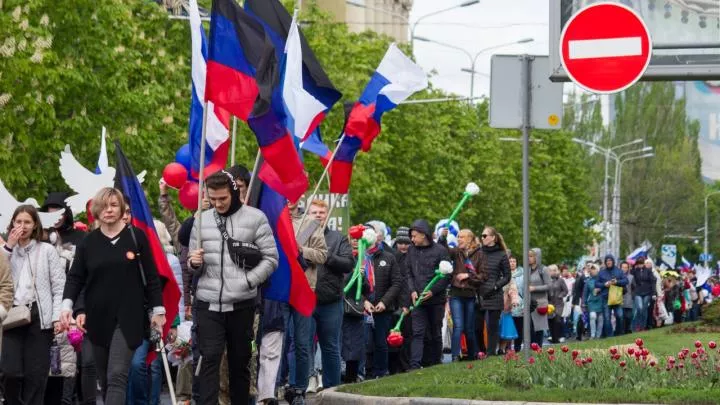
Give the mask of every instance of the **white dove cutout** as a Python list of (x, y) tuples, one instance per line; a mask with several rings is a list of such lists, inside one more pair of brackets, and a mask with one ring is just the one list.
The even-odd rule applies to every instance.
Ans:
[[(66, 198), (65, 202), (70, 208), (75, 215), (86, 211), (86, 203), (93, 198), (100, 189), (107, 187), (113, 187), (116, 172), (115, 168), (109, 166), (99, 174), (89, 170), (79, 163), (72, 153), (69, 145), (66, 145), (64, 150), (60, 154), (60, 173), (66, 183), (76, 194)], [(142, 183), (146, 174), (146, 170), (137, 175), (138, 181)]]
[[(17, 201), (13, 195), (6, 188), (0, 179), (0, 232), (4, 232), (10, 224), (11, 219), (14, 212), (17, 207), (25, 204), (34, 206), (35, 208), (39, 208), (40, 206), (34, 198), (29, 198), (22, 202)], [(51, 213), (39, 212), (42, 227), (46, 229), (54, 226), (62, 217), (66, 209), (62, 209)]]

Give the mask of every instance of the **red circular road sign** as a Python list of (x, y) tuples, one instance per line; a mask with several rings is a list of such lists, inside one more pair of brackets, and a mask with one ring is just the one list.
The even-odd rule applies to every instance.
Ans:
[(649, 64), (652, 52), (652, 45), (648, 29), (639, 15), (629, 7), (618, 3), (603, 2), (590, 5), (572, 16), (563, 29), (560, 38), (560, 56), (562, 65), (574, 83), (591, 92), (603, 94), (615, 93), (626, 89), (640, 79)]

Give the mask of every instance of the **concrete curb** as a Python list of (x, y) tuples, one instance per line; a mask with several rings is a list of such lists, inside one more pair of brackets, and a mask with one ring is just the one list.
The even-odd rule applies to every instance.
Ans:
[[(461, 399), (439, 398), (403, 397), (374, 397), (345, 393), (336, 391), (334, 387), (313, 396), (308, 402), (314, 405), (562, 405), (559, 403), (537, 402), (505, 401), (490, 401)], [(582, 404), (578, 403), (573, 405), (604, 405), (602, 404)], [(631, 404), (611, 404), (614, 405), (633, 405)]]

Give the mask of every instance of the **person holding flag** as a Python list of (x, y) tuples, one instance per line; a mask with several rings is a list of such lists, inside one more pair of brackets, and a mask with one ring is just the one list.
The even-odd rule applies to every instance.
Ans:
[[(97, 193), (92, 203), (92, 214), (99, 226), (78, 244), (74, 261), (68, 274), (63, 295), (61, 322), (66, 329), (70, 327), (73, 305), (84, 291), (86, 315), (78, 316), (77, 327), (81, 329), (87, 328), (87, 336), (93, 344), (93, 351), (106, 405), (125, 405), (128, 373), (135, 349), (140, 346), (149, 326), (161, 329), (165, 324), (165, 312), (160, 281), (151, 246), (145, 233), (124, 223), (122, 219), (127, 208), (122, 192), (117, 189), (107, 187)], [(148, 323), (146, 304), (151, 310), (151, 323)]]
[[(236, 182), (230, 173), (223, 170), (209, 176), (205, 183), (212, 208), (201, 213), (202, 220), (194, 222), (190, 244), (189, 267), (198, 278), (194, 304), (196, 308), (197, 342), (201, 357), (196, 368), (200, 405), (216, 405), (218, 401), (220, 381), (220, 364), (226, 345), (229, 371), (230, 396), (232, 404), (247, 404), (249, 400), (251, 345), (253, 338), (253, 323), (257, 301), (258, 288), (269, 278), (278, 265), (278, 252), (272, 232), (266, 216), (260, 210), (241, 203)], [(203, 244), (197, 243), (201, 235)]]

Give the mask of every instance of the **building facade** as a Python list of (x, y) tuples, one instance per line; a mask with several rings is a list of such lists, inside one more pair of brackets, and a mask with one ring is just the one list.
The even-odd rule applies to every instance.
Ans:
[[(348, 26), (349, 30), (353, 32), (360, 32), (369, 30), (392, 37), (399, 43), (407, 42), (409, 38), (409, 26), (408, 22), (413, 0), (314, 0), (319, 7), (332, 15), (336, 22), (345, 22)], [(312, 0), (304, 0), (304, 5), (309, 4)]]

